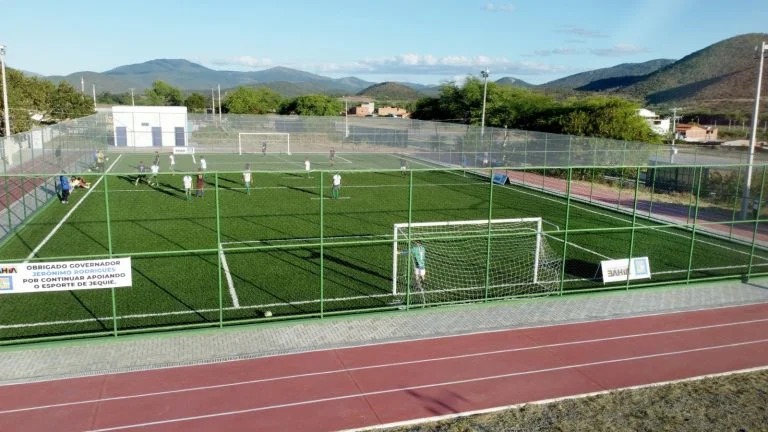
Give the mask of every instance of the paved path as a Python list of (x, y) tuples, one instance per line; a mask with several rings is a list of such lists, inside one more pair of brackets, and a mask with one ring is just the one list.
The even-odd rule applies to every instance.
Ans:
[(466, 305), (345, 317), (283, 322), (217, 329), (107, 338), (38, 345), (7, 347), (0, 349), (0, 384), (32, 381), (191, 364), (207, 363), (288, 353), (429, 337), (439, 335), (463, 334), (481, 330), (513, 328), (651, 314), (674, 311), (703, 309), (732, 305), (768, 302), (768, 278), (759, 278), (746, 283), (731, 281), (569, 296), (532, 300)]

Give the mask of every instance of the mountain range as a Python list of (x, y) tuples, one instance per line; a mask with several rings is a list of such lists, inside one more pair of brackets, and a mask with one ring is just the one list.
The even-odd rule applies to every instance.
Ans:
[[(660, 105), (685, 103), (708, 106), (742, 106), (754, 97), (757, 76), (756, 72), (755, 47), (763, 41), (768, 41), (768, 34), (754, 33), (737, 36), (718, 42), (677, 60), (657, 59), (639, 63), (626, 63), (567, 76), (541, 85), (534, 85), (513, 77), (504, 77), (495, 81), (499, 84), (551, 91), (569, 91), (615, 93), (641, 99), (649, 105)], [(365, 81), (355, 77), (331, 78), (285, 67), (276, 67), (264, 70), (247, 72), (214, 70), (184, 59), (157, 59), (142, 63), (122, 66), (103, 72), (78, 72), (63, 76), (46, 76), (41, 78), (56, 82), (65, 80), (78, 89), (82, 81), (95, 86), (98, 92), (125, 93), (132, 88), (140, 91), (150, 87), (154, 81), (161, 80), (186, 92), (197, 91), (205, 94), (216, 84), (224, 89), (242, 86), (268, 86), (286, 98), (305, 94), (320, 93), (334, 95), (364, 94), (392, 100), (414, 99), (438, 94), (440, 87), (409, 83), (378, 83)]]

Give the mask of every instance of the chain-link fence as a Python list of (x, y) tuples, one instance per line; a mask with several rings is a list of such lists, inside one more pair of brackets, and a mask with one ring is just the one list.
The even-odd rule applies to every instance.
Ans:
[[(53, 293), (18, 294), (0, 305), (0, 341), (91, 334), (131, 332), (166, 326), (201, 326), (266, 319), (264, 309), (281, 317), (311, 316), (369, 310), (394, 310), (411, 305), (407, 286), (400, 299), (392, 293), (392, 227), (397, 224), (539, 217), (559, 275), (554, 294), (605, 289), (622, 289), (716, 278), (737, 278), (768, 273), (767, 163), (758, 153), (747, 189), (747, 152), (715, 146), (668, 146), (394, 118), (188, 115), (185, 143), (209, 163), (205, 174), (189, 152), (178, 152), (174, 171), (165, 164), (176, 146), (118, 147), (109, 114), (100, 114), (6, 138), (2, 143), (3, 157), (0, 264), (106, 258), (129, 256), (133, 258), (134, 288), (64, 296)], [(451, 271), (467, 263), (482, 276), (497, 270), (507, 248), (491, 230), (452, 234), (444, 257)], [(610, 284), (602, 279), (602, 262), (633, 257), (649, 257), (653, 277)], [(69, 204), (48, 205), (59, 199), (58, 176), (87, 176), (91, 189), (76, 190)], [(153, 184), (135, 170), (140, 161), (152, 162), (152, 154), (163, 154), (163, 171)], [(186, 199), (182, 176), (204, 174), (205, 197)], [(341, 198), (330, 199), (332, 175), (340, 172), (345, 181)], [(442, 299), (463, 303), (460, 286), (447, 295), (443, 286), (433, 287)], [(93, 172), (99, 149), (111, 159), (103, 172)], [(463, 262), (461, 241), (473, 241), (473, 260)], [(246, 163), (254, 183), (244, 188), (242, 171)], [(477, 293), (503, 292), (496, 286), (475, 286)], [(440, 280), (427, 257), (427, 279)], [(268, 150), (262, 155), (261, 140), (269, 140)], [(314, 170), (304, 171), (304, 161), (310, 161)], [(31, 305), (35, 313), (19, 314)]]

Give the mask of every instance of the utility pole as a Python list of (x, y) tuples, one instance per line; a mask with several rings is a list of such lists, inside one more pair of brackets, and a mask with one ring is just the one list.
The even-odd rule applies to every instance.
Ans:
[(348, 117), (348, 101), (347, 96), (344, 96), (345, 110), (345, 133), (344, 137), (346, 138), (349, 137)]
[(753, 167), (757, 129), (762, 78), (765, 53), (768, 48), (768, 44), (763, 41), (757, 49), (757, 54), (759, 58), (758, 64), (758, 71), (755, 100), (753, 114), (749, 148), (748, 165), (743, 193), (741, 213), (741, 218), (746, 220), (750, 197), (751, 182)]
[(218, 89), (218, 99), (219, 119), (219, 123), (221, 126), (222, 122), (222, 118), (221, 99), (221, 95), (220, 84), (217, 85)]
[[(1, 44), (0, 45), (0, 66), (2, 69), (2, 80), (3, 102), (4, 133), (5, 137), (9, 137), (11, 133), (11, 127), (9, 117), (8, 94), (6, 79), (5, 64), (6, 46)], [(3, 152), (3, 157), (5, 154)]]
[(212, 87), (211, 91), (212, 101), (211, 105), (212, 109), (212, 118), (214, 125), (215, 123), (216, 109), (215, 104), (216, 100), (214, 92), (214, 90)]
[(671, 109), (673, 114), (672, 119), (672, 134), (671, 145), (673, 146), (675, 145), (676, 131), (676, 127), (677, 111), (681, 109), (682, 108), (676, 107)]
[(133, 106), (135, 106), (134, 93), (135, 88), (130, 88), (131, 96), (132, 107)]

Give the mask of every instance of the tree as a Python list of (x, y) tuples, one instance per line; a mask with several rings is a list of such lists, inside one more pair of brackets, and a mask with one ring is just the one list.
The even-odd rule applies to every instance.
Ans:
[(295, 114), (307, 116), (335, 116), (344, 110), (344, 104), (336, 98), (325, 95), (307, 95), (305, 96), (300, 96), (288, 102), (282, 106), (280, 110), (281, 114)]
[(187, 108), (189, 112), (201, 113), (205, 111), (208, 105), (206, 98), (202, 94), (198, 93), (193, 93), (189, 96), (188, 96), (184, 102), (184, 104)]
[(274, 91), (265, 87), (245, 87), (241, 86), (228, 94), (222, 103), (222, 107), (226, 112), (234, 114), (264, 114), (276, 112), (280, 104), (280, 96)]
[(661, 143), (661, 137), (653, 133), (650, 127), (636, 112), (640, 105), (619, 97), (592, 96), (587, 98), (572, 101), (564, 107), (562, 115), (558, 118), (553, 119), (554, 123), (558, 125), (561, 133), (575, 135), (609, 138), (629, 141), (637, 141), (657, 143)]
[[(660, 137), (653, 133), (645, 121), (636, 114), (636, 109), (640, 107), (637, 103), (618, 97), (591, 96), (563, 101), (557, 101), (545, 94), (527, 89), (499, 85), (492, 82), (487, 82), (485, 126), (504, 127), (574, 135), (600, 137), (632, 141), (661, 142)], [(468, 77), (462, 87), (450, 82), (441, 86), (440, 97), (423, 99), (418, 102), (411, 117), (426, 120), (459, 120), (466, 123), (477, 125), (481, 123), (485, 82), (476, 77)]]
[(183, 98), (180, 90), (160, 80), (153, 82), (152, 88), (144, 91), (149, 105), (166, 106), (183, 106)]
[(102, 104), (115, 105), (131, 105), (132, 103), (131, 97), (130, 93), (119, 93), (103, 92), (97, 96), (97, 102)]
[(95, 113), (93, 101), (75, 89), (72, 85), (65, 81), (60, 81), (53, 93), (50, 100), (50, 118), (60, 121), (63, 120), (83, 117)]

